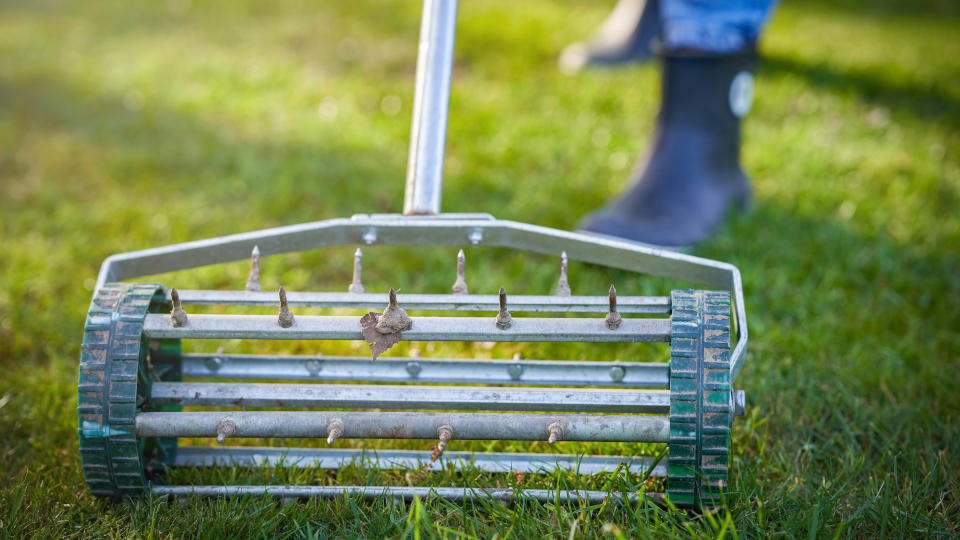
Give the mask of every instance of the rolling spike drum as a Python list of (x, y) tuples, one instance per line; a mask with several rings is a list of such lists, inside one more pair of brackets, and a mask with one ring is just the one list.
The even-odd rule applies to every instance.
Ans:
[[(483, 497), (506, 501), (525, 496), (543, 501), (668, 499), (682, 507), (710, 506), (721, 502), (729, 483), (728, 462), (731, 418), (744, 412), (745, 396), (732, 386), (745, 361), (747, 329), (740, 272), (732, 265), (616, 239), (496, 219), (487, 214), (440, 214), (440, 189), (456, 8), (454, 0), (426, 0), (421, 31), (404, 214), (371, 214), (282, 227), (110, 256), (102, 265), (84, 328), (78, 380), (78, 430), (84, 475), (91, 493), (111, 497), (259, 494), (280, 497), (445, 497), (455, 501)], [(467, 291), (460, 251), (455, 285), (449, 293), (366, 292), (361, 282), (361, 252), (356, 250), (350, 292), (260, 291), (260, 245), (265, 256), (340, 246), (362, 246), (375, 263), (378, 246), (442, 246), (453, 250), (472, 246), (471, 257), (487, 248), (507, 248), (552, 257), (561, 252), (561, 275), (555, 290), (536, 295), (489, 292)], [(602, 491), (492, 490), (479, 487), (346, 485), (164, 485), (162, 471), (180, 466), (303, 467), (334, 469), (351, 464), (383, 468), (474, 468), (491, 473), (544, 472), (559, 468), (584, 474), (617, 471), (619, 467), (665, 479), (666, 493), (611, 494)], [(501, 359), (435, 357), (429, 354), (371, 359), (400, 342), (616, 343), (658, 342), (670, 345), (669, 363), (645, 363), (601, 356), (593, 360), (531, 359), (518, 353)], [(588, 295), (571, 295), (567, 272), (567, 260), (694, 283), (711, 290), (676, 290), (669, 296), (620, 296), (614, 287)], [(562, 450), (567, 442), (644, 442), (664, 445), (667, 457), (478, 452), (465, 451), (468, 441), (530, 441)], [(180, 290), (127, 280), (249, 259), (252, 268), (245, 290)], [(262, 340), (309, 340), (317, 349), (303, 355), (237, 354), (235, 340), (255, 340), (254, 349), (268, 347)], [(326, 341), (370, 342), (372, 355), (349, 357), (319, 354)], [(377, 449), (381, 439), (421, 439), (424, 450)], [(250, 437), (282, 441), (275, 447), (231, 446)], [(317, 439), (308, 449), (281, 446), (284, 439)], [(303, 308), (335, 308), (335, 315), (315, 315)], [(271, 310), (260, 315), (233, 313), (251, 307)], [(220, 341), (198, 348), (217, 353), (183, 352), (210, 340)], [(187, 438), (205, 438), (209, 445), (182, 445)], [(195, 310), (193, 306), (223, 306), (214, 312)]]

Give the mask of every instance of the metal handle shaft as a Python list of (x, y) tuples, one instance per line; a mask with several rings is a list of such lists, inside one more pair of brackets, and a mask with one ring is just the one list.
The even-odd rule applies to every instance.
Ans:
[(424, 0), (419, 43), (414, 102), (403, 214), (440, 214), (444, 152), (453, 58), (457, 4), (457, 0)]

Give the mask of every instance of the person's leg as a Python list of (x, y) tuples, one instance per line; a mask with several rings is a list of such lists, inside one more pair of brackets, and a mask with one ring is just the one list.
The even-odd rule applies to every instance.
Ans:
[(689, 246), (705, 238), (717, 228), (732, 205), (743, 206), (749, 199), (749, 183), (739, 164), (740, 119), (749, 109), (752, 98), (756, 38), (773, 5), (772, 1), (749, 1), (727, 2), (718, 7), (711, 3), (688, 0), (661, 0), (662, 29), (662, 101), (649, 153), (636, 175), (635, 184), (616, 200), (586, 218), (580, 229), (667, 247)]
[(644, 62), (653, 58), (652, 43), (659, 34), (660, 19), (659, 0), (620, 0), (607, 18), (587, 40), (571, 44), (564, 49), (559, 58), (560, 70), (566, 73), (573, 73), (588, 65), (614, 65), (630, 62)]

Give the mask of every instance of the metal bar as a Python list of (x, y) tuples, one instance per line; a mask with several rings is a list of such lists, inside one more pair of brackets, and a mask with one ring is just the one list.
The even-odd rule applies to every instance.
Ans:
[[(670, 341), (670, 319), (625, 319), (617, 330), (608, 329), (603, 318), (515, 318), (509, 329), (501, 329), (496, 326), (494, 318), (444, 317), (413, 317), (413, 328), (402, 333), (403, 341), (491, 341), (514, 342), (637, 342)], [(207, 339), (301, 339), (324, 340), (362, 340), (359, 317), (329, 316), (297, 316), (295, 324), (288, 328), (279, 327), (276, 316), (242, 315), (190, 315), (188, 325), (181, 327), (171, 327), (169, 316), (164, 314), (151, 314), (146, 316), (143, 329), (145, 335), (154, 338)]]
[(627, 390), (506, 388), (501, 387), (378, 385), (244, 383), (153, 382), (149, 401), (153, 405), (210, 406), (221, 407), (265, 407), (439, 410), (570, 412), (611, 413), (668, 413), (670, 409), (670, 393), (663, 390)]
[[(510, 312), (605, 313), (608, 309), (608, 296), (570, 296), (510, 295)], [(407, 310), (441, 310), (498, 312), (497, 295), (407, 294), (397, 293), (398, 301)], [(387, 304), (387, 294), (368, 293), (292, 292), (286, 292), (289, 306), (368, 309), (381, 309)], [(277, 292), (224, 291), (204, 290), (178, 290), (182, 305), (217, 305), (277, 307)], [(635, 297), (619, 296), (617, 306), (620, 313), (670, 314), (670, 297), (646, 296)]]
[(263, 256), (349, 244), (415, 245), (506, 247), (550, 255), (566, 250), (570, 259), (690, 282), (712, 288), (722, 288), (731, 292), (737, 321), (738, 340), (731, 354), (731, 377), (735, 376), (742, 367), (748, 337), (741, 277), (739, 271), (734, 265), (661, 249), (625, 240), (600, 235), (570, 232), (473, 214), (467, 215), (442, 214), (437, 216), (356, 215), (348, 219), (335, 219), (256, 231), (113, 255), (102, 263), (96, 286), (97, 290), (108, 282), (246, 259), (254, 246), (259, 245)]
[(529, 473), (551, 472), (557, 469), (585, 474), (594, 474), (614, 471), (622, 464), (635, 473), (648, 473), (654, 477), (667, 477), (666, 461), (648, 457), (522, 453), (482, 453), (447, 451), (437, 460), (431, 461), (431, 451), (377, 449), (333, 448), (326, 449), (262, 447), (211, 447), (181, 446), (177, 448), (175, 466), (238, 466), (261, 467), (291, 467), (336, 469), (351, 465), (389, 469), (393, 468), (443, 470), (450, 464), (459, 470), (478, 469), (486, 472), (507, 473), (518, 471)]
[(157, 496), (202, 496), (209, 497), (232, 496), (266, 496), (288, 498), (337, 498), (341, 496), (358, 496), (368, 499), (386, 497), (411, 500), (416, 496), (422, 499), (437, 497), (456, 502), (483, 499), (490, 499), (502, 502), (511, 502), (517, 499), (535, 499), (543, 504), (556, 501), (600, 504), (607, 500), (617, 500), (626, 497), (629, 502), (637, 502), (641, 496), (657, 502), (664, 500), (663, 493), (621, 493), (617, 492), (532, 489), (521, 489), (449, 487), (375, 486), (313, 486), (261, 485), (226, 486), (215, 485), (199, 486), (171, 486), (153, 485), (150, 492)]
[(454, 427), (454, 440), (547, 440), (549, 425), (559, 423), (563, 433), (561, 441), (658, 442), (667, 442), (669, 435), (669, 418), (665, 416), (556, 414), (412, 412), (288, 411), (212, 412), (145, 412), (135, 416), (136, 437), (215, 437), (222, 421), (230, 421), (235, 429), (232, 437), (247, 438), (281, 437), (286, 438), (326, 438), (328, 425), (332, 421), (342, 422), (344, 438), (437, 439), (437, 429), (444, 424)]
[(440, 214), (444, 153), (453, 60), (457, 6), (456, 0), (424, 0), (420, 32), (412, 123), (403, 214)]
[(637, 387), (668, 388), (668, 364), (662, 363), (513, 360), (479, 360), (408, 358), (380, 358), (374, 363), (368, 357), (291, 356), (216, 354), (185, 354), (182, 358), (183, 378), (261, 379), (287, 379), (291, 380), (450, 383), (554, 385)]

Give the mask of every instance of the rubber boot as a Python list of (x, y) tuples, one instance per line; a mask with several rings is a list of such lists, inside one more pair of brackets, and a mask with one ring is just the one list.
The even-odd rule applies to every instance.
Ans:
[(746, 207), (750, 197), (749, 183), (740, 165), (740, 119), (749, 109), (753, 93), (753, 78), (751, 71), (755, 62), (755, 53), (751, 51), (728, 56), (666, 56), (663, 61), (661, 105), (649, 153), (636, 178), (634, 185), (618, 198), (585, 219), (580, 228), (587, 231), (625, 238), (653, 245), (671, 248), (688, 247), (704, 239), (716, 230), (731, 207)]
[(613, 65), (631, 62), (645, 62), (653, 59), (652, 43), (659, 35), (659, 0), (620, 0), (607, 18), (588, 40), (569, 45), (562, 52), (559, 59), (560, 70), (566, 73), (574, 73), (589, 65)]

